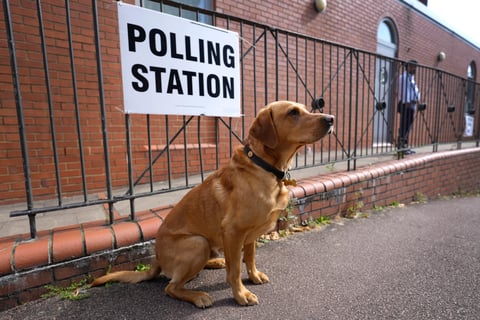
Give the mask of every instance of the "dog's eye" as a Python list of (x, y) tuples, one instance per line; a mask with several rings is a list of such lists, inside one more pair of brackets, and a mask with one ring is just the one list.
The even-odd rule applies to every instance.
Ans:
[(297, 117), (299, 114), (300, 113), (298, 109), (296, 108), (292, 108), (292, 109), (288, 111), (288, 115), (291, 116)]

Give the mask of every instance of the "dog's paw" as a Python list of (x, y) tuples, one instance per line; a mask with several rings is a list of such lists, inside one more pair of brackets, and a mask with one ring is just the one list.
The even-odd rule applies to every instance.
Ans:
[(236, 302), (240, 305), (245, 306), (259, 305), (258, 297), (254, 294), (248, 290), (244, 290), (242, 293), (235, 297)]
[(204, 292), (199, 292), (192, 302), (194, 303), (196, 307), (204, 309), (212, 306), (213, 304), (213, 298), (208, 294)]
[(269, 281), (269, 279), (267, 275), (262, 272), (258, 271), (254, 273), (249, 273), (249, 279), (255, 284), (261, 284), (268, 283)]
[(213, 258), (208, 260), (206, 265), (205, 268), (208, 269), (222, 269), (226, 267), (225, 259), (223, 258)]

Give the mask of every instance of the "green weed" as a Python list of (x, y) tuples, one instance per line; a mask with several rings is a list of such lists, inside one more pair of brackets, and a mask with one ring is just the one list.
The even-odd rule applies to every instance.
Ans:
[(90, 293), (85, 290), (90, 286), (88, 284), (91, 276), (89, 276), (77, 282), (73, 282), (67, 287), (60, 287), (52, 285), (46, 285), (45, 288), (49, 291), (41, 296), (45, 298), (56, 296), (60, 297), (63, 300), (79, 300), (84, 299), (90, 297)]

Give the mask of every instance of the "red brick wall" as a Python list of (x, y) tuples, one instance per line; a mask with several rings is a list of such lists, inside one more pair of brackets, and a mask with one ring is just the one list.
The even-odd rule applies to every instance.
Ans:
[(388, 18), (392, 20), (397, 29), (399, 40), (398, 58), (402, 60), (416, 59), (421, 64), (429, 66), (437, 66), (437, 55), (441, 50), (446, 53), (447, 59), (438, 65), (442, 69), (465, 78), (467, 74), (467, 66), (474, 60), (479, 66), (480, 60), (480, 54), (479, 49), (472, 46), (438, 25), (400, 1), (396, 0), (378, 1), (373, 0), (359, 1), (328, 1), (326, 11), (317, 14), (313, 7), (313, 1), (294, 0), (290, 1), (276, 1), (272, 0), (243, 2), (231, 0), (216, 1), (216, 6), (218, 11), (266, 24), (270, 26), (288, 30), (368, 51), (375, 52), (377, 44), (377, 29), (379, 24), (383, 19)]
[[(39, 197), (55, 194), (56, 188), (51, 138), (49, 105), (48, 100), (36, 3), (31, 1), (15, 1), (10, 6), (22, 102), (31, 171), (33, 195)], [(56, 1), (41, 1), (44, 24), (44, 32), (51, 89), (51, 103), (57, 139), (57, 148), (60, 165), (59, 169), (65, 194), (78, 191), (81, 179), (79, 148), (75, 119), (75, 110), (66, 21), (66, 10), (63, 3)], [(86, 165), (87, 185), (105, 184), (99, 92), (92, 8), (88, 1), (70, 2), (72, 35), (74, 47), (76, 79)], [(25, 198), (24, 181), (17, 120), (16, 107), (14, 99), (12, 77), (8, 59), (0, 59), (1, 72), (0, 85), (1, 98), (0, 119), (2, 127), (2, 135), (0, 139), (0, 149), (3, 153), (0, 159), (0, 165), (5, 175), (0, 178), (8, 183), (1, 183), (2, 192), (9, 200)], [(116, 134), (114, 127), (124, 128), (122, 114), (115, 109), (122, 105), (119, 67), (116, 2), (100, 1), (98, 11), (101, 26), (100, 35), (102, 46), (102, 60), (105, 84), (105, 103), (108, 116), (109, 131), (112, 135), (112, 150), (118, 145), (124, 146), (124, 134)], [(6, 32), (0, 32), (2, 56), (8, 57)], [(117, 172), (120, 179), (125, 176), (125, 169)], [(2, 11), (0, 25), (5, 26), (4, 15)], [(124, 156), (114, 161), (125, 161)]]
[[(311, 1), (253, 1), (247, 2), (218, 0), (215, 10), (243, 18), (369, 51), (376, 51), (376, 28), (382, 19), (388, 17), (394, 21), (399, 33), (399, 59), (415, 58), (425, 65), (433, 66), (439, 50), (445, 51), (448, 57), (439, 67), (464, 77), (468, 63), (479, 58), (479, 51), (443, 30), (398, 1), (329, 1), (327, 10), (320, 15), (315, 12)], [(50, 118), (36, 4), (30, 0), (11, 1), (11, 10), (25, 121), (34, 199), (52, 198), (57, 192), (50, 128)], [(51, 85), (52, 107), (54, 116), (62, 191), (64, 196), (79, 194), (81, 190), (80, 148), (77, 134), (68, 41), (64, 3), (52, 0), (41, 0)], [(76, 76), (88, 191), (105, 190), (106, 176), (95, 43), (91, 2), (84, 0), (70, 1)], [(113, 187), (125, 187), (127, 180), (125, 118), (122, 112), (122, 98), (116, 11), (116, 1), (98, 1), (98, 8), (107, 129)], [(0, 204), (25, 200), (24, 180), (15, 101), (9, 59), (0, 59)], [(275, 97), (275, 82), (271, 66), (266, 84), (262, 71), (274, 61), (261, 58), (256, 60), (256, 71), (252, 68), (254, 56), (250, 54), (245, 57), (244, 110), (246, 127), (251, 121), (256, 110)], [(134, 174), (142, 172), (149, 164), (144, 148), (147, 143), (146, 116), (131, 115)], [(334, 70), (307, 71), (312, 61), (303, 62), (301, 58), (307, 51), (311, 58), (313, 48), (305, 49), (300, 45), (299, 51), (290, 54), (299, 54), (298, 69), (312, 94), (318, 95), (322, 88), (312, 86), (314, 78), (328, 80)], [(296, 92), (295, 73), (279, 70), (279, 98), (304, 101), (309, 104), (310, 99), (304, 91)], [(348, 105), (351, 94), (344, 89), (345, 77), (341, 72), (334, 83), (341, 95), (330, 97), (332, 109), (326, 111), (347, 119), (352, 116), (343, 106)], [(153, 145), (166, 145), (165, 117), (151, 116)], [(215, 119), (202, 118), (201, 144), (216, 143)], [(229, 158), (229, 134), (225, 126), (219, 125), (220, 163)], [(183, 124), (183, 117), (169, 117), (169, 137), (175, 134)], [(157, 161), (154, 177), (165, 179), (166, 156)], [(6, 32), (0, 32), (0, 56), (9, 57)], [(198, 143), (195, 123), (187, 129), (188, 144)], [(337, 130), (338, 136), (344, 145), (357, 142), (343, 130)], [(232, 119), (232, 128), (241, 137), (243, 119)], [(205, 155), (206, 168), (214, 168), (216, 159)], [(252, 43), (254, 37), (250, 29), (244, 36)], [(271, 58), (275, 48), (270, 41), (267, 46)], [(190, 159), (200, 156), (195, 150), (190, 150)], [(0, 14), (0, 25), (5, 26), (5, 14)], [(239, 30), (238, 23), (230, 22), (231, 29)], [(257, 52), (263, 52), (263, 43), (257, 43)], [(281, 55), (279, 64), (286, 65), (286, 59)], [(174, 143), (183, 145), (183, 135)], [(363, 114), (360, 122), (368, 121), (367, 114)], [(184, 174), (180, 166), (174, 176)], [(327, 62), (337, 66), (334, 53), (332, 60)], [(256, 82), (250, 80), (255, 72)], [(263, 30), (257, 30), (257, 38)], [(372, 105), (371, 99), (364, 105)], [(199, 168), (193, 162), (191, 168)], [(346, 52), (340, 52), (341, 59)]]
[(342, 215), (353, 209), (357, 211), (367, 211), (375, 207), (383, 207), (398, 203), (409, 203), (420, 200), (436, 199), (443, 196), (460, 195), (471, 193), (477, 194), (480, 190), (480, 167), (478, 161), (480, 149), (476, 148), (447, 152), (434, 153), (405, 159), (400, 161), (395, 160), (385, 162), (369, 167), (361, 168), (355, 171), (335, 173), (310, 178), (300, 183), (299, 188), (293, 189), (292, 198), (298, 198), (302, 206), (296, 205), (295, 214), (299, 215), (302, 221), (311, 217), (315, 219), (322, 215)]

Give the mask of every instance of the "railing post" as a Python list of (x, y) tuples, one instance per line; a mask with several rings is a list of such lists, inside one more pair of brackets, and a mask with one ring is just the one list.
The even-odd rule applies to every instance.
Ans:
[(110, 157), (109, 152), (108, 133), (106, 109), (104, 89), (103, 78), (103, 73), (100, 38), (99, 23), (97, 8), (97, 0), (92, 0), (92, 5), (93, 23), (95, 39), (97, 70), (97, 74), (99, 94), (102, 127), (104, 156), (106, 185), (108, 202), (109, 223), (113, 223), (114, 218), (113, 215), (113, 201), (111, 177)]
[[(5, 18), (5, 22), (7, 34), (10, 57), (10, 61), (15, 98), (17, 118), (19, 130), (20, 141), (23, 163), (25, 190), (27, 205), (27, 211), (33, 210), (32, 181), (31, 181), (28, 146), (26, 137), (23, 104), (18, 68), (16, 54), (15, 43), (11, 18), (10, 5), (8, 0), (4, 0), (3, 3)], [(29, 214), (30, 232), (31, 239), (36, 237), (36, 231), (35, 214)]]

